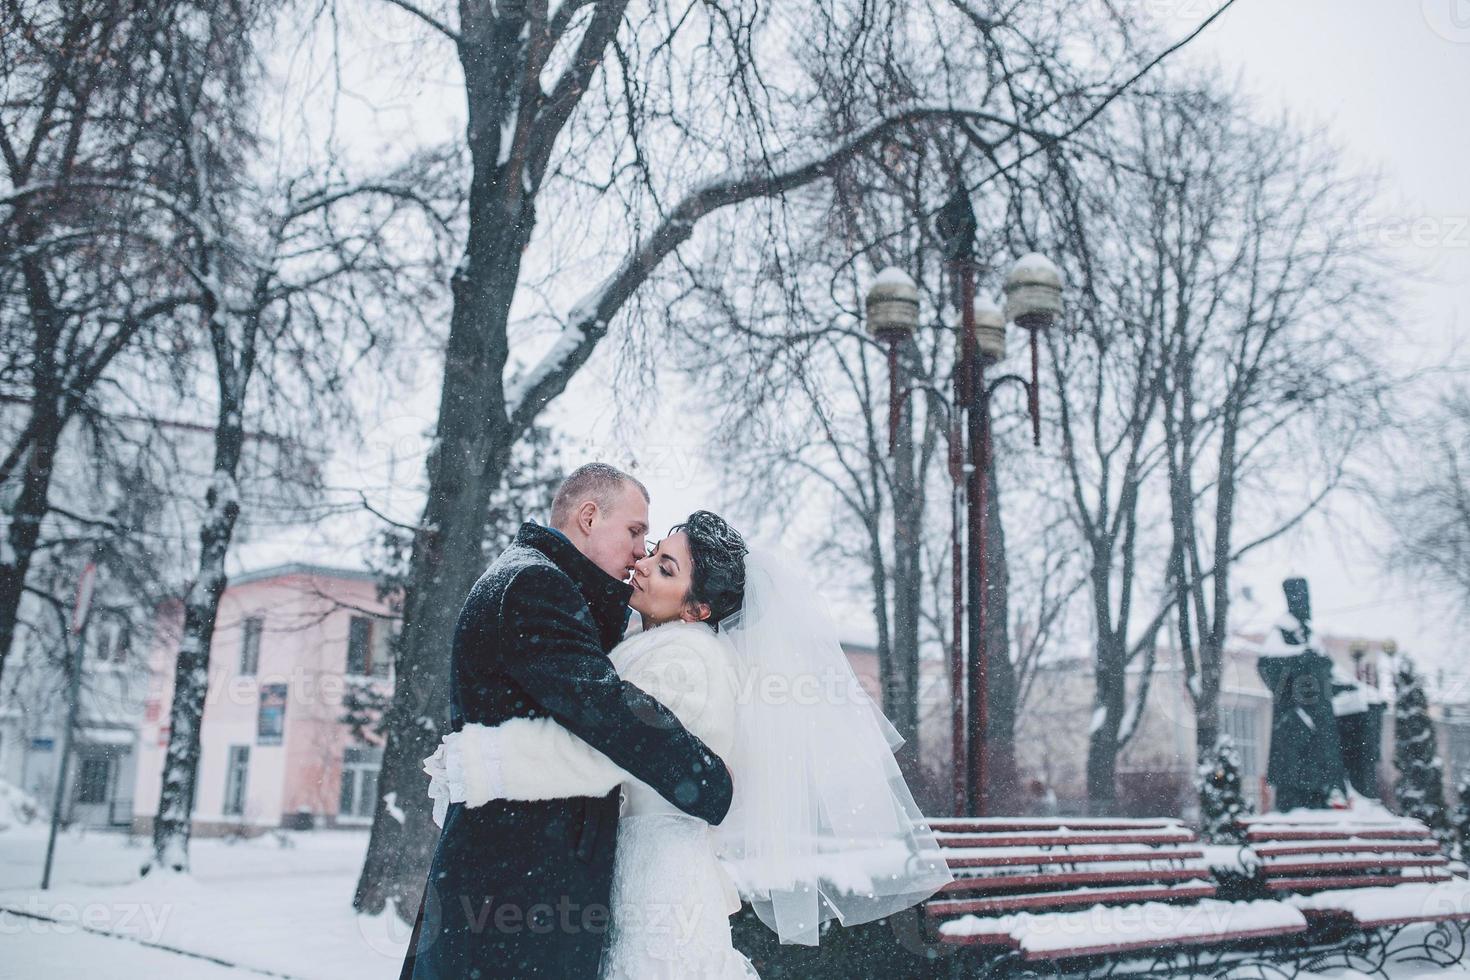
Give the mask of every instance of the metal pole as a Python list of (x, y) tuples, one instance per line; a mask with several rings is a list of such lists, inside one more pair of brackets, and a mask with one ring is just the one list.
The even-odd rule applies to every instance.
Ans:
[(964, 646), (965, 615), (964, 610), (965, 571), (964, 566), (964, 539), (966, 482), (964, 428), (960, 414), (966, 404), (968, 387), (962, 341), (956, 344), (956, 396), (950, 422), (950, 468), (953, 486), (951, 503), (952, 571), (952, 639), (950, 653), (952, 708), (952, 777), (953, 813), (958, 816), (968, 812), (966, 746), (966, 700)]
[(900, 424), (900, 401), (902, 394), (899, 376), (900, 369), (899, 354), (899, 339), (890, 335), (887, 340), (888, 372), (890, 384), (888, 433), (888, 453), (891, 459), (895, 455), (898, 429)]
[(968, 510), (967, 584), (968, 598), (968, 648), (966, 706), (967, 749), (965, 753), (968, 800), (967, 813), (973, 816), (983, 816), (985, 807), (984, 780), (988, 774), (985, 753), (985, 676), (983, 579), (984, 575), (984, 450), (982, 414), (985, 382), (975, 336), (974, 313), (974, 267), (967, 259), (961, 263), (961, 377), (966, 380), (966, 390), (961, 394), (967, 413), (968, 463), (966, 467)]
[(59, 773), (55, 791), (41, 886), (42, 891), (49, 888), (56, 840), (67, 783), (67, 778), (74, 731), (77, 720), (81, 672), (83, 665), (82, 632), (75, 634), (74, 649), (68, 686), (68, 697), (69, 701), (66, 725), (64, 731)]
[(1032, 425), (1033, 443), (1034, 447), (1040, 447), (1039, 380), (1038, 332), (1034, 327), (1028, 330), (1029, 336), (1031, 379), (1027, 387), (1028, 407)]
[(986, 630), (987, 616), (988, 558), (986, 536), (986, 523), (988, 506), (989, 434), (988, 418), (989, 410), (983, 361), (977, 356), (973, 362), (973, 400), (969, 420), (969, 439), (974, 463), (969, 474), (969, 659), (970, 745), (969, 749), (970, 779), (973, 795), (972, 816), (985, 816), (987, 807), (986, 780), (989, 776), (987, 735), (988, 711)]

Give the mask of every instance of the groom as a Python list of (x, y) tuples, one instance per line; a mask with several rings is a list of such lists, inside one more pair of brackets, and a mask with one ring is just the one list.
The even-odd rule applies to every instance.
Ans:
[[(626, 628), (631, 587), (621, 580), (645, 551), (649, 498), (641, 482), (606, 464), (590, 462), (567, 476), (554, 498), (550, 528), (526, 522), (511, 547), (493, 562), (471, 590), (458, 620), (451, 658), (451, 728), (474, 722), (492, 726), (512, 718), (549, 715), (679, 808), (712, 824), (720, 823), (729, 808), (733, 789), (724, 763), (684, 728), (668, 710), (633, 685), (620, 681), (607, 656)], [(425, 894), (400, 980), (514, 979), (593, 980), (606, 932), (619, 807), (618, 790), (605, 797), (516, 802), (495, 799), (475, 809), (451, 803), (431, 866)]]

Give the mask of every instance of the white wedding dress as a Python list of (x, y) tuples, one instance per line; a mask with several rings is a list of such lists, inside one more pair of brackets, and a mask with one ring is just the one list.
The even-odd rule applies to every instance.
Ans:
[[(740, 909), (740, 895), (717, 859), (710, 825), (681, 811), (549, 718), (518, 719), (493, 727), (472, 724), (447, 738), (427, 764), (439, 823), (450, 799), (477, 806), (493, 798), (526, 800), (604, 794), (621, 784), (623, 797), (612, 883), (609, 936), (600, 973), (602, 980), (759, 980), (755, 969), (732, 945), (729, 916)], [(618, 673), (664, 704), (715, 753), (728, 758), (734, 745), (737, 684), (728, 649), (707, 625), (676, 622), (633, 635), (610, 654)]]
[(759, 980), (755, 969), (732, 945), (729, 916), (740, 908), (739, 899), (715, 856), (708, 824), (680, 812), (640, 783), (625, 784), (626, 809), (620, 821), (611, 898), (611, 928), (601, 972), (602, 980)]

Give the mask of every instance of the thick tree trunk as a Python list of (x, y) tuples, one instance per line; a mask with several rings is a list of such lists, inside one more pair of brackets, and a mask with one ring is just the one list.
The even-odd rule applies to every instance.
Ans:
[(453, 304), (434, 448), (428, 461), (429, 487), (421, 528), (414, 541), (396, 660), (395, 691), (386, 722), (387, 737), (369, 846), (352, 904), (357, 911), (378, 914), (391, 902), (405, 922), (416, 916), (436, 836), (421, 761), (433, 752), (447, 722), (449, 658), (455, 624), (466, 595), (483, 568), (482, 551), (491, 494), (500, 483), (516, 434), (507, 415), (503, 377), (508, 354), (506, 325), (519, 274), (521, 256), (535, 223), (532, 197), (501, 188), (496, 160), (500, 119), (487, 117), (486, 108), (505, 102), (493, 94), (503, 68), (480, 47), (460, 46), (469, 94), (469, 144), (474, 162), (470, 198), (470, 227), (465, 256), (452, 282)]
[(222, 384), (220, 411), (215, 433), (214, 473), (206, 497), (206, 514), (200, 529), (200, 555), (198, 573), (185, 598), (183, 626), (175, 668), (168, 743), (153, 834), (153, 854), (150, 866), (182, 872), (188, 871), (188, 851), (200, 749), (200, 731), (206, 704), (210, 655), (221, 596), (226, 586), (225, 562), (240, 509), (237, 477), (244, 437), (239, 404), (244, 392)]
[(9, 525), (7, 536), (10, 554), (8, 560), (0, 563), (0, 678), (15, 637), (26, 580), (39, 538), (41, 523), (48, 510), (49, 493), (60, 434), (60, 421), (47, 421), (34, 440), (24, 467), (20, 491), (8, 515)]
[(1116, 816), (1118, 811), (1116, 784), (1116, 763), (1118, 750), (1115, 733), (1111, 735), (1105, 729), (1096, 731), (1090, 736), (1086, 772), (1089, 814), (1093, 816)]
[(1116, 778), (1116, 763), (1119, 750), (1119, 735), (1126, 702), (1126, 683), (1125, 658), (1121, 643), (1109, 636), (1099, 641), (1097, 664), (1097, 694), (1090, 732), (1086, 773), (1089, 813), (1096, 816), (1112, 816), (1118, 813)]
[(440, 414), (438, 449), (431, 463), (431, 494), (424, 516), (424, 530), (415, 537), (396, 659), (395, 691), (386, 722), (387, 738), (370, 844), (354, 898), (356, 910), (377, 914), (391, 901), (405, 922), (417, 913), (437, 832), (432, 822), (421, 761), (433, 753), (447, 721), (449, 657), (456, 620), (467, 593), (483, 567), (481, 550), (492, 479), (499, 469), (475, 461), (500, 457), (500, 452), (486, 443), (490, 433), (475, 415), (464, 411), (449, 372), (446, 376), (444, 407)]
[(1120, 732), (1126, 704), (1126, 642), (1113, 622), (1111, 610), (1111, 542), (1094, 545), (1091, 585), (1096, 630), (1094, 715), (1090, 721), (1086, 779), (1089, 813), (1098, 816), (1115, 815), (1118, 809), (1115, 774)]
[[(20, 491), (9, 514), (8, 542), (10, 549), (9, 561), (0, 562), (0, 678), (15, 637), (26, 579), (39, 539), (41, 522), (49, 508), (49, 494), (57, 450), (64, 422), (64, 403), (69, 394), (62, 389), (58, 349), (62, 332), (61, 315), (53, 299), (51, 287), (42, 264), (33, 257), (20, 263), (25, 283), (29, 318), (33, 331), (31, 379), (31, 415), (27, 428), (34, 426), (32, 445), (25, 459)], [(31, 219), (21, 221), (17, 243), (28, 248), (42, 235), (40, 227)]]

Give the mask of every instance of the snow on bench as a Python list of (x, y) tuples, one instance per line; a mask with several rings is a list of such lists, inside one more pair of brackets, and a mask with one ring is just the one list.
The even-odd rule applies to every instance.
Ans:
[(1333, 890), (1306, 895), (1287, 896), (1284, 900), (1310, 917), (1349, 917), (1355, 925), (1366, 928), (1379, 928), (1429, 921), (1470, 920), (1470, 881), (1455, 880), (1444, 882)]
[(1309, 920), (1342, 920), (1362, 928), (1470, 918), (1470, 883), (1454, 878), (1437, 842), (1423, 823), (1375, 809), (1365, 814), (1358, 811), (1294, 811), (1243, 819), (1248, 845), (1257, 860), (1258, 874), (1265, 887), (1305, 913)]
[(1026, 961), (1122, 953), (1173, 946), (1211, 944), (1289, 935), (1305, 931), (1307, 924), (1301, 912), (1288, 905), (1275, 901), (1229, 902), (1207, 899), (1188, 905), (1173, 905), (1154, 902), (1120, 906), (1097, 905), (1079, 911), (1038, 914), (1026, 912), (987, 919), (971, 915), (944, 923), (938, 928), (942, 939), (958, 944), (1001, 945), (1018, 950)]
[(1214, 901), (1217, 890), (1205, 861), (1205, 853), (1192, 830), (1177, 820), (956, 818), (929, 821), (955, 879), (924, 905), (927, 919), (936, 925), (940, 942), (1009, 947), (1030, 955), (1058, 958), (1146, 948), (1161, 942), (1220, 943), (1298, 933), (1306, 928), (1305, 917), (1293, 907), (1267, 901), (1240, 903)]

